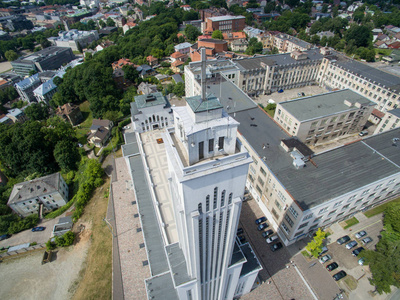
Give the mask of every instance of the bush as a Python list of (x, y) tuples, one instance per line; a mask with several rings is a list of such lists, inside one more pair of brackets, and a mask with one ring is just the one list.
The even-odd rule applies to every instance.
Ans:
[(274, 103), (269, 103), (266, 107), (267, 110), (275, 110), (276, 108), (276, 104)]
[(50, 240), (49, 239), (46, 243), (46, 247), (47, 251), (50, 251), (55, 249), (56, 248), (56, 244)]
[(55, 237), (55, 244), (59, 247), (66, 247), (72, 245), (74, 241), (75, 236), (73, 232), (71, 231), (70, 231), (60, 236)]
[(10, 234), (14, 234), (27, 229), (32, 228), (38, 224), (39, 218), (37, 214), (35, 214), (22, 219), (23, 218), (18, 218), (18, 220), (11, 222), (9, 227), (8, 229), (8, 233)]

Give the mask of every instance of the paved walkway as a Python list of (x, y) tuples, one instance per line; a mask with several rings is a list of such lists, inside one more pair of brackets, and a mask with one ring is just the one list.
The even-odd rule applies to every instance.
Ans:
[[(146, 290), (144, 280), (150, 277), (150, 271), (148, 265), (143, 266), (143, 262), (147, 260), (147, 255), (142, 232), (137, 232), (136, 229), (141, 227), (138, 210), (130, 176), (126, 165), (125, 158), (122, 157), (115, 160), (115, 168), (117, 177), (113, 178), (112, 189), (115, 212), (116, 230), (113, 234), (117, 234), (118, 244), (118, 249), (113, 250), (119, 252), (124, 299), (147, 299)], [(117, 269), (113, 268), (113, 278), (118, 277)], [(114, 294), (114, 300), (119, 298)]]

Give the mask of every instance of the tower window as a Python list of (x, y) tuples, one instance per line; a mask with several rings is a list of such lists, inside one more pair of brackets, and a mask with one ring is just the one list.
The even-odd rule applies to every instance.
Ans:
[(208, 151), (211, 152), (215, 151), (214, 150), (214, 139), (209, 139), (209, 147)]
[(217, 201), (218, 189), (216, 186), (214, 189), (214, 194), (213, 205), (213, 209), (216, 209), (217, 207)]
[(219, 137), (218, 145), (219, 149), (219, 150), (223, 150), (224, 148), (224, 137)]
[(208, 212), (210, 209), (210, 195), (207, 195), (206, 200), (206, 211)]
[(227, 191), (223, 190), (221, 196), (221, 207), (223, 207), (225, 203), (225, 196), (226, 192)]

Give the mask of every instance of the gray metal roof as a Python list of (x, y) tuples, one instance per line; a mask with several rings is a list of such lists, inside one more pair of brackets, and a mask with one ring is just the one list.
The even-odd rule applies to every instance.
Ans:
[[(304, 121), (317, 118), (336, 114), (354, 109), (354, 106), (357, 102), (363, 105), (372, 106), (376, 104), (363, 96), (349, 89), (346, 89), (338, 91), (330, 92), (313, 96), (300, 98), (279, 103), (283, 108), (300, 121)], [(351, 103), (353, 107), (350, 107), (343, 102), (346, 100)]]
[[(389, 161), (386, 157), (400, 164), (400, 155), (398, 155), (398, 148), (382, 142), (384, 140), (391, 141), (391, 137), (400, 136), (400, 129), (395, 129), (386, 133), (371, 137), (365, 140), (337, 148), (327, 152), (314, 156), (313, 160), (318, 167), (313, 166), (310, 162), (306, 162), (306, 167), (298, 170), (292, 165), (293, 159), (283, 149), (280, 145), (280, 140), (289, 137), (274, 121), (259, 108), (236, 112), (235, 119), (240, 122), (239, 131), (266, 164), (304, 211), (331, 199), (399, 172), (400, 168)], [(376, 146), (376, 151), (367, 145)]]
[(323, 56), (318, 49), (313, 49), (306, 51), (302, 52), (307, 54), (307, 60), (297, 60), (291, 57), (291, 53), (287, 53), (272, 55), (259, 56), (252, 58), (237, 59), (233, 60), (242, 70), (253, 70), (258, 68), (262, 70), (261, 61), (267, 65), (272, 66), (278, 66), (276, 67), (292, 64), (302, 63), (306, 61), (310, 62), (311, 61), (318, 61), (322, 60)]
[(206, 101), (202, 101), (201, 96), (195, 96), (187, 98), (186, 97), (186, 101), (194, 113), (195, 112), (202, 112), (210, 110), (218, 109), (222, 108), (222, 106), (218, 99), (218, 98), (213, 95), (207, 95), (207, 99)]
[(148, 254), (150, 268), (152, 276), (154, 276), (165, 272), (169, 270), (167, 259), (164, 249), (164, 245), (159, 227), (158, 222), (152, 201), (151, 195), (146, 177), (141, 155), (129, 156), (129, 161), (131, 169), (135, 192), (141, 217), (142, 228)]
[(146, 280), (146, 284), (148, 299), (159, 299), (168, 300), (179, 299), (176, 291), (173, 286), (172, 276), (171, 276), (170, 272), (169, 272), (162, 275), (150, 278), (151, 279)]
[(243, 253), (240, 249), (240, 248), (236, 242), (234, 244), (234, 249), (233, 249), (231, 261), (229, 266), (235, 265), (236, 264), (241, 263), (246, 261), (246, 259)]
[(342, 68), (354, 74), (360, 75), (365, 78), (371, 82), (379, 83), (387, 88), (390, 88), (394, 90), (400, 91), (400, 77), (385, 72), (379, 69), (374, 68), (368, 65), (358, 61), (350, 59), (346, 57), (335, 52), (336, 55), (334, 64), (336, 64)]
[(396, 108), (396, 109), (391, 110), (386, 113), (388, 113), (393, 115), (399, 118), (400, 118), (400, 108)]
[(241, 244), (240, 248), (244, 255), (247, 261), (244, 263), (241, 272), (240, 276), (243, 276), (252, 272), (256, 270), (260, 270), (263, 268), (262, 267), (252, 249), (249, 243), (246, 243), (242, 245)]
[(155, 106), (158, 105), (167, 105), (168, 103), (164, 96), (163, 96), (161, 92), (155, 92), (157, 93), (151, 93), (153, 94), (135, 96), (134, 98), (138, 109)]
[(396, 164), (400, 166), (400, 140), (396, 140), (400, 138), (400, 128), (399, 128), (384, 132), (378, 135), (368, 137), (363, 140), (363, 142), (374, 149), (379, 153), (383, 155), (387, 159), (388, 159)]
[(175, 286), (178, 286), (192, 280), (192, 278), (188, 275), (187, 270), (187, 266), (185, 257), (182, 250), (179, 246), (179, 243), (174, 243), (176, 244), (167, 245), (166, 248), (167, 255), (171, 269), (171, 271), (173, 275), (173, 279), (175, 283)]
[(215, 95), (219, 98), (221, 104), (228, 113), (232, 113), (238, 111), (244, 110), (257, 107), (257, 104), (243, 92), (243, 91), (230, 81), (225, 79), (224, 77), (220, 76), (220, 83), (216, 83), (212, 84), (207, 82), (207, 93), (209, 92)]

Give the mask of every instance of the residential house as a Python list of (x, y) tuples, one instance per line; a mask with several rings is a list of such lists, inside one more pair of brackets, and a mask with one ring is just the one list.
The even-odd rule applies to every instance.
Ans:
[(207, 59), (215, 58), (217, 54), (222, 53), (228, 51), (228, 46), (227, 42), (223, 40), (213, 39), (204, 39), (195, 43), (190, 49), (190, 57), (192, 62), (199, 61), (200, 61), (200, 54), (198, 51), (199, 49), (204, 48), (206, 49), (206, 53)]
[(95, 146), (100, 148), (100, 147), (104, 146), (107, 141), (111, 135), (111, 130), (113, 126), (113, 122), (108, 120), (105, 120), (93, 119), (91, 129), (90, 127), (90, 132), (88, 136), (88, 142), (95, 145)]
[(5, 117), (8, 117), (14, 123), (20, 122), (22, 123), (26, 121), (27, 120), (26, 116), (23, 111), (17, 108), (16, 108), (9, 110)]
[(15, 184), (9, 198), (7, 205), (17, 214), (22, 217), (26, 217), (35, 214), (39, 213), (39, 207), (42, 206), (43, 212), (49, 212), (65, 205), (68, 201), (68, 186), (60, 173), (56, 173), (28, 181)]
[(171, 67), (170, 68), (173, 72), (178, 73), (182, 72), (183, 70), (184, 64), (185, 64), (184, 62), (179, 60), (175, 60), (175, 61), (171, 63)]
[(113, 70), (119, 69), (123, 69), (121, 68), (126, 65), (130, 65), (134, 67), (138, 67), (128, 59), (124, 58), (122, 58), (117, 61), (112, 63), (112, 66)]
[(34, 97), (36, 98), (37, 102), (42, 102), (46, 104), (47, 105), (49, 105), (50, 101), (57, 90), (57, 86), (53, 81), (53, 79), (50, 79), (42, 84), (33, 91)]
[(155, 74), (155, 70), (150, 66), (145, 64), (137, 67), (136, 69), (139, 73), (139, 76), (144, 79), (145, 78), (149, 76), (151, 76)]
[(248, 41), (245, 39), (242, 39), (238, 40), (234, 40), (231, 42), (230, 43), (230, 47), (232, 51), (239, 52), (245, 52), (247, 49), (248, 45)]
[(145, 95), (157, 92), (157, 85), (148, 83), (146, 82), (141, 82), (138, 87), (137, 91), (139, 95)]
[(158, 59), (156, 57), (149, 55), (151, 56), (147, 56), (146, 59), (147, 63), (148, 62), (150, 66), (154, 66), (158, 64)]
[(62, 106), (59, 106), (56, 111), (56, 115), (60, 116), (62, 118), (66, 121), (70, 122), (72, 126), (74, 126), (82, 122), (83, 120), (83, 116), (80, 110), (79, 106), (75, 105), (71, 103), (67, 103)]
[(188, 54), (190, 51), (191, 46), (193, 45), (187, 42), (185, 42), (174, 46), (175, 51), (179, 52), (183, 54)]

